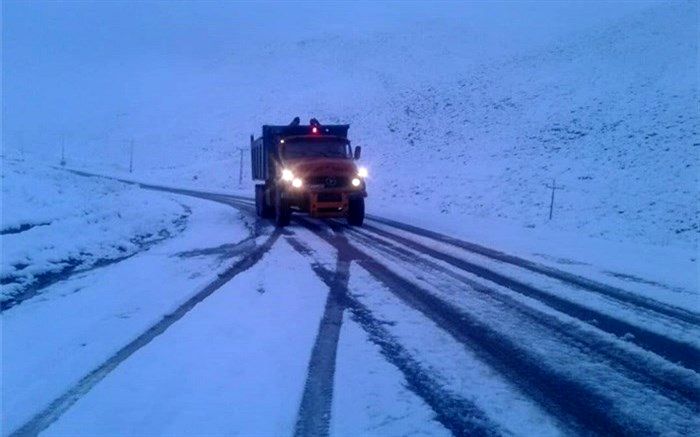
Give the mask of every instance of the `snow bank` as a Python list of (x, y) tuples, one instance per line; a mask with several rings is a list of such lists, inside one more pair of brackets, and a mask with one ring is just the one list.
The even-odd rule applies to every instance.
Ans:
[(181, 231), (184, 227), (190, 210), (170, 196), (138, 189), (133, 186), (109, 180), (82, 177), (60, 170), (5, 159), (2, 164), (2, 259), (1, 264), (2, 298), (4, 304), (31, 290), (43, 287), (72, 273), (107, 264), (130, 256)]

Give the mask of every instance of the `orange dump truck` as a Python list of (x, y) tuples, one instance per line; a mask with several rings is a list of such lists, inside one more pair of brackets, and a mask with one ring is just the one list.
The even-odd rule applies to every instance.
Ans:
[(361, 153), (361, 147), (352, 148), (346, 136), (350, 125), (322, 125), (315, 119), (311, 119), (309, 125), (300, 125), (298, 116), (287, 126), (267, 125), (262, 126), (262, 136), (256, 139), (251, 135), (252, 178), (256, 181), (255, 190), (256, 211), (259, 217), (273, 218), (275, 225), (280, 227), (288, 225), (293, 211), (308, 213), (311, 217), (332, 218), (345, 217), (349, 225), (362, 226), (365, 210), (364, 200), (367, 195), (365, 180), (368, 171), (356, 165)]

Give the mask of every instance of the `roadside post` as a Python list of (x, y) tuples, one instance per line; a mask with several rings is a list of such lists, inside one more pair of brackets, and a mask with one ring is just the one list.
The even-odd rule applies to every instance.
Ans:
[(551, 189), (551, 194), (549, 210), (549, 220), (552, 220), (553, 214), (553, 207), (555, 194), (555, 190), (559, 189), (563, 189), (564, 187), (560, 185), (558, 186), (556, 185), (556, 181), (553, 177), (551, 185), (547, 184), (545, 185), (546, 187)]
[(243, 164), (244, 152), (244, 148), (239, 148), (240, 155), (239, 168), (239, 178), (238, 182), (239, 188), (242, 188), (243, 172)]
[(133, 171), (133, 164), (134, 144), (134, 140), (132, 139), (130, 143), (130, 149), (129, 168), (129, 173), (132, 173)]
[(60, 165), (64, 167), (66, 165), (65, 154), (65, 137), (63, 134), (61, 137), (61, 158)]

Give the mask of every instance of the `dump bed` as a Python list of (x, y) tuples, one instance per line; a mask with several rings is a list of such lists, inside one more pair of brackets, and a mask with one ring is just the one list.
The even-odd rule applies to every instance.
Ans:
[(251, 156), (252, 176), (254, 180), (268, 180), (274, 178), (276, 174), (275, 164), (279, 159), (279, 148), (280, 140), (288, 137), (312, 135), (320, 137), (327, 136), (346, 138), (349, 127), (349, 125), (322, 125), (318, 124), (302, 125), (297, 125), (280, 126), (274, 125), (263, 125), (262, 130), (262, 136), (256, 139), (251, 134)]

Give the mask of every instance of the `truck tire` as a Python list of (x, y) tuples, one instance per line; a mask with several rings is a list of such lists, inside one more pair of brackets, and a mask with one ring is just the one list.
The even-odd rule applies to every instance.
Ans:
[(256, 213), (258, 217), (265, 218), (271, 218), (273, 215), (273, 209), (266, 201), (266, 186), (262, 184), (255, 185), (255, 203)]
[(286, 226), (290, 223), (291, 217), (291, 209), (288, 205), (286, 200), (282, 196), (281, 190), (276, 190), (275, 195), (274, 223), (276, 227), (282, 227)]
[(264, 205), (265, 201), (264, 196), (264, 185), (257, 184), (259, 185), (255, 185), (255, 205), (256, 215), (261, 218), (264, 218)]
[(364, 220), (365, 214), (365, 209), (364, 198), (360, 197), (355, 198), (349, 198), (349, 209), (347, 217), (347, 223), (351, 226), (362, 226)]

